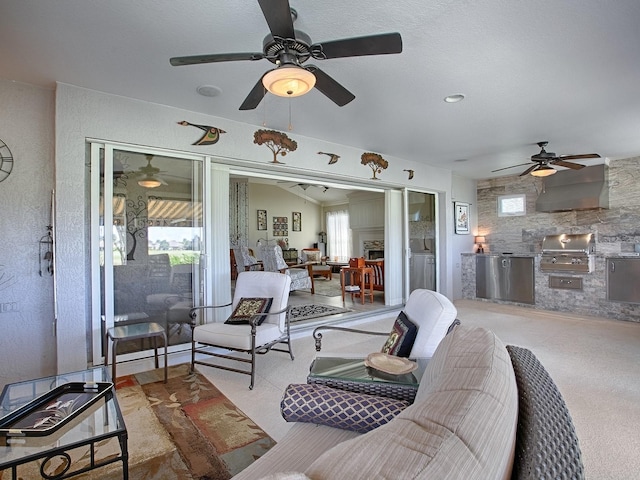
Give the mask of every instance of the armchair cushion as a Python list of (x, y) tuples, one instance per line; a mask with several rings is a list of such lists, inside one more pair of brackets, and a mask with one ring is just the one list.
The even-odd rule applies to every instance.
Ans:
[(390, 398), (346, 391), (316, 384), (291, 384), (286, 389), (281, 404), (281, 413), (284, 419), (289, 422), (304, 422), (324, 425), (360, 433), (364, 433), (374, 429), (392, 420), (396, 415), (409, 406), (409, 402)]
[(418, 328), (414, 323), (409, 320), (403, 311), (401, 311), (395, 321), (390, 334), (381, 351), (390, 355), (394, 355), (400, 357), (409, 357), (411, 353), (417, 334)]
[(321, 251), (319, 250), (302, 250), (301, 254), (301, 258), (303, 262), (316, 262), (320, 263), (321, 261)]
[[(249, 324), (252, 317), (260, 313), (264, 313), (268, 312), (274, 299), (272, 298), (241, 298), (232, 314), (225, 322), (227, 324)], [(257, 320), (256, 325), (261, 325), (267, 316), (262, 316)]]
[[(197, 326), (193, 332), (193, 341), (209, 345), (222, 346), (226, 348), (245, 351), (251, 350), (252, 346), (250, 330), (247, 325), (231, 325), (220, 322), (213, 322)], [(281, 332), (278, 325), (265, 322), (260, 327), (256, 329), (255, 345), (264, 345), (269, 343), (282, 336)]]

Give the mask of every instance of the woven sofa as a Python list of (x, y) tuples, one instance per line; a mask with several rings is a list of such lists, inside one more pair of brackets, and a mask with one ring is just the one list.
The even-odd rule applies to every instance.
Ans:
[[(355, 479), (526, 479), (585, 478), (577, 436), (564, 400), (550, 376), (532, 352), (524, 348), (504, 345), (491, 331), (460, 325), (442, 340), (422, 377), (416, 398), (411, 405), (389, 398), (344, 391), (316, 385), (290, 385), (283, 397), (282, 407), (285, 418), (298, 420), (278, 444), (237, 476), (233, 480)], [(370, 424), (365, 428), (355, 428), (364, 420)], [(322, 412), (314, 416), (319, 406)]]

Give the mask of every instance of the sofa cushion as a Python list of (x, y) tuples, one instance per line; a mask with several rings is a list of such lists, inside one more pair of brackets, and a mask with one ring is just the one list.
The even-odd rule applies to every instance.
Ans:
[(409, 357), (415, 341), (418, 329), (416, 325), (408, 319), (405, 313), (401, 311), (395, 321), (389, 336), (386, 341), (381, 351), (390, 355), (394, 355), (400, 357)]
[(278, 440), (277, 445), (269, 450), (256, 461), (252, 463), (235, 476), (232, 480), (253, 480), (267, 478), (280, 472), (302, 472), (311, 465), (316, 458), (339, 443), (361, 435), (351, 431), (307, 423), (294, 423), (284, 437)]
[(319, 457), (304, 473), (314, 479), (346, 478), (353, 479), (382, 478), (407, 479), (506, 479), (510, 477), (515, 443), (517, 415), (517, 388), (510, 359), (505, 347), (494, 334), (484, 329), (463, 326), (456, 327), (440, 344), (421, 381), (428, 382), (416, 398), (415, 403), (403, 411), (393, 421), (359, 437), (339, 444)]
[(285, 391), (281, 404), (281, 413), (284, 419), (289, 422), (302, 422), (318, 424), (363, 433), (367, 432), (387, 423), (391, 420), (409, 405), (408, 401), (346, 391), (317, 384), (290, 384)]

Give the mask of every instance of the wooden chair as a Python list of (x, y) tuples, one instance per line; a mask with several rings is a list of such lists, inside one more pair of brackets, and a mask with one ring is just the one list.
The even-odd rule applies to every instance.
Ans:
[(331, 266), (325, 264), (326, 258), (328, 257), (322, 257), (320, 249), (316, 248), (305, 248), (301, 250), (301, 259), (303, 263), (310, 262), (317, 262), (312, 265), (311, 270), (314, 277), (322, 276), (328, 280), (332, 280), (332, 275)]
[[(373, 268), (373, 290), (383, 292), (383, 299), (384, 297), (384, 259), (378, 259), (376, 260), (365, 260), (365, 266)], [(368, 279), (365, 280), (368, 281)]]

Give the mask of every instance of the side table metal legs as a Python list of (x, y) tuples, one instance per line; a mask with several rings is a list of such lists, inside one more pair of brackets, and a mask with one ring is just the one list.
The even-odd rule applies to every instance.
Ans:
[(168, 340), (165, 329), (160, 324), (153, 322), (147, 323), (140, 323), (121, 326), (117, 326), (107, 329), (105, 336), (105, 366), (108, 365), (109, 338), (112, 342), (112, 380), (116, 382), (117, 346), (119, 341), (126, 341), (147, 338), (153, 339), (154, 345), (154, 351), (155, 369), (159, 368), (157, 338), (162, 337), (164, 344), (164, 383), (167, 383), (167, 370), (168, 364), (167, 360)]

